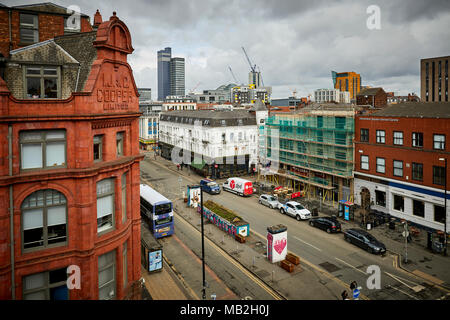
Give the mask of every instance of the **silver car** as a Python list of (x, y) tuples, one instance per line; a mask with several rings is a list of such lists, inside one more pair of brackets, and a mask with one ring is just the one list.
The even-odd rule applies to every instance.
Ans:
[(259, 197), (259, 203), (269, 207), (269, 208), (274, 209), (278, 209), (280, 204), (278, 200), (275, 196), (264, 194)]

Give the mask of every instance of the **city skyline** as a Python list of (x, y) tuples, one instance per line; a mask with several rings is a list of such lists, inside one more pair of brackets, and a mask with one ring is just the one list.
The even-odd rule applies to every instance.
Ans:
[[(245, 84), (250, 67), (240, 47), (244, 46), (252, 62), (260, 68), (266, 85), (273, 86), (272, 98), (288, 97), (295, 90), (298, 96), (305, 96), (320, 88), (332, 88), (331, 70), (342, 72), (352, 71), (361, 74), (363, 86), (379, 86), (402, 95), (412, 92), (420, 95), (420, 59), (448, 55), (446, 27), (450, 17), (450, 4), (446, 1), (417, 1), (412, 2), (364, 1), (356, 3), (345, 1), (334, 3), (323, 1), (284, 1), (280, 2), (260, 1), (257, 8), (254, 4), (242, 2), (225, 3), (196, 1), (187, 3), (175, 1), (153, 2), (134, 1), (132, 5), (114, 1), (92, 3), (87, 1), (78, 1), (78, 5), (82, 13), (89, 15), (92, 19), (97, 8), (106, 20), (112, 15), (112, 7), (122, 19), (128, 23), (133, 39), (134, 54), (130, 59), (138, 87), (151, 87), (157, 92), (157, 51), (165, 47), (172, 47), (186, 62), (186, 93), (201, 82), (196, 91), (212, 89), (234, 81), (228, 67), (232, 68), (239, 81)], [(366, 11), (371, 4), (380, 7), (380, 29), (371, 30), (366, 26), (371, 15)], [(23, 5), (34, 2), (31, 0), (17, 1), (3, 0), (4, 5)], [(59, 5), (69, 7), (72, 1), (52, 1)]]

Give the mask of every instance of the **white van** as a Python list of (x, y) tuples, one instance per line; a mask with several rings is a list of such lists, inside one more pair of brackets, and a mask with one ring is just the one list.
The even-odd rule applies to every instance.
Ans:
[(252, 182), (241, 178), (233, 177), (232, 178), (228, 178), (226, 182), (223, 183), (223, 190), (224, 190), (235, 193), (241, 196), (251, 196), (253, 193), (253, 187)]

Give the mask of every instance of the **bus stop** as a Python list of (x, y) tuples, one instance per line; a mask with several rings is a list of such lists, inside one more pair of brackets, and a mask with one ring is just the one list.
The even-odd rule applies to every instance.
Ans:
[(145, 268), (149, 272), (155, 272), (162, 271), (163, 265), (163, 246), (155, 238), (149, 229), (148, 225), (143, 220), (141, 223), (141, 263)]

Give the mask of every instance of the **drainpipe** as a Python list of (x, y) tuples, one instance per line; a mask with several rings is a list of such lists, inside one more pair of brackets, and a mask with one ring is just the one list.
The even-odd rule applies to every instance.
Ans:
[(8, 12), (8, 16), (9, 22), (8, 26), (9, 30), (9, 51), (13, 50), (12, 49), (12, 35), (11, 20), (12, 20), (11, 17), (11, 11), (9, 8)]
[(79, 64), (78, 69), (76, 83), (75, 92), (78, 92), (78, 85), (80, 72), (81, 64)]
[[(10, 249), (11, 259), (11, 281), (12, 279), (11, 288), (11, 295), (12, 293), (11, 299), (15, 301), (15, 256), (14, 249), (15, 245), (14, 240), (14, 226), (13, 215), (14, 211), (13, 206), (13, 188), (12, 183), (9, 187), (9, 191), (10, 201), (9, 205), (10, 213), (10, 241), (11, 245)], [(9, 152), (8, 156), (9, 162), (9, 176), (12, 176), (12, 125), (9, 125), (8, 130), (8, 146)]]

